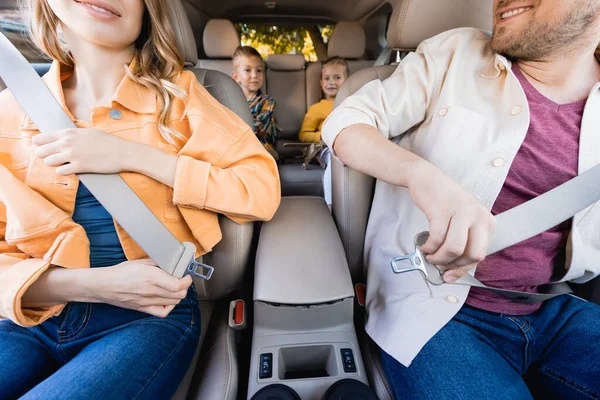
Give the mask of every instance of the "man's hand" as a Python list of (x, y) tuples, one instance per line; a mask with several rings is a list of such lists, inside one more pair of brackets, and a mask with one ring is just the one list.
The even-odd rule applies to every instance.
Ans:
[(425, 213), (429, 221), (429, 240), (420, 248), (423, 252), (429, 254), (426, 259), (433, 264), (449, 269), (443, 275), (445, 282), (454, 282), (486, 257), (487, 251), (496, 223), (495, 218), (487, 209), (459, 185), (430, 163), (424, 161), (414, 170), (418, 172), (411, 177), (407, 185), (414, 203)]

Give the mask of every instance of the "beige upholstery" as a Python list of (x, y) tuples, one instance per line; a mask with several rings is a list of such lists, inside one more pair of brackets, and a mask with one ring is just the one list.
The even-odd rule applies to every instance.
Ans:
[(300, 164), (285, 164), (279, 166), (279, 171), (281, 183), (281, 190), (282, 196), (312, 196), (323, 197), (323, 179), (324, 169), (317, 165), (309, 165), (308, 169), (303, 169)]
[(195, 369), (194, 367), (198, 364), (198, 360), (200, 357), (200, 350), (202, 347), (208, 332), (209, 322), (211, 321), (215, 306), (215, 302), (202, 301), (204, 302), (200, 302), (201, 318), (201, 334), (197, 349), (193, 359), (191, 365), (177, 391), (171, 400), (185, 400), (187, 397), (189, 389), (192, 383)]
[[(222, 241), (216, 245), (212, 252), (204, 257), (204, 261), (216, 268), (211, 281), (195, 280), (198, 296), (201, 301), (202, 337), (197, 349), (203, 348), (204, 337), (210, 338), (212, 333), (219, 332), (220, 336), (233, 336), (235, 332), (228, 326), (228, 317), (216, 312), (214, 314), (220, 318), (213, 318), (213, 308), (217, 310), (228, 309), (228, 296), (233, 291), (242, 287), (245, 279), (254, 225), (252, 224), (239, 225), (220, 215), (220, 224), (223, 235)], [(220, 72), (191, 68), (197, 63), (197, 53), (196, 46), (190, 25), (180, 0), (171, 0), (167, 2), (171, 23), (177, 37), (179, 49), (183, 52), (188, 69), (195, 73), (199, 81), (218, 101), (235, 112), (247, 123), (252, 124), (251, 115), (241, 88), (228, 76)], [(216, 396), (206, 398), (230, 400), (234, 399), (237, 391), (237, 361), (232, 362), (230, 358), (236, 358), (234, 345), (222, 347), (227, 359), (209, 356), (206, 350), (197, 351), (190, 367), (174, 398), (179, 399), (187, 399), (197, 363), (211, 370), (228, 370), (227, 374), (220, 376), (221, 380), (212, 377), (209, 383), (193, 379), (192, 392), (199, 384), (209, 388), (216, 387), (220, 393), (231, 393), (226, 397)], [(214, 304), (206, 299), (221, 301)], [(234, 339), (228, 343), (235, 343)]]
[(493, 0), (446, 0), (442, 2), (434, 0), (404, 0), (398, 2), (393, 11), (387, 31), (387, 48), (404, 51), (414, 50), (421, 41), (445, 31), (461, 27), (473, 27), (491, 31), (493, 20), (492, 15)]
[(236, 331), (228, 327), (229, 317), (229, 304), (221, 304), (215, 311), (201, 351), (199, 364), (192, 381), (192, 389), (188, 395), (187, 399), (206, 400), (233, 400), (237, 398), (239, 374), (236, 345)]
[(237, 31), (232, 22), (226, 19), (211, 19), (207, 24), (204, 30), (203, 37), (203, 43), (204, 51), (208, 59), (202, 59), (198, 60), (198, 67), (222, 72), (230, 76), (233, 71), (233, 66), (232, 57), (235, 50), (240, 44), (240, 39)]
[(334, 57), (336, 56), (348, 59), (358, 59), (362, 58), (365, 52), (366, 38), (364, 30), (361, 24), (355, 21), (341, 21), (336, 24), (328, 45), (328, 57)]
[(305, 62), (302, 55), (272, 55), (267, 58), (266, 85), (266, 92), (275, 99), (276, 103), (275, 114), (275, 118), (280, 130), (279, 139), (277, 145), (277, 150), (285, 159), (289, 155), (293, 156), (298, 154), (298, 152), (282, 146), (287, 141), (298, 142), (297, 136), (307, 109), (307, 88)]
[[(406, 51), (414, 50), (421, 41), (447, 30), (465, 26), (472, 26), (482, 29), (491, 29), (493, 0), (405, 0), (397, 2), (393, 12), (388, 29), (387, 46), (391, 49)], [(361, 281), (365, 275), (363, 271), (363, 251), (366, 228), (374, 191), (374, 179), (343, 165), (337, 161), (333, 161), (332, 169), (333, 191), (333, 213), (346, 253), (351, 274), (355, 281)], [(366, 368), (372, 386), (381, 400), (392, 400), (393, 396), (382, 367), (378, 348), (364, 332), (364, 326), (359, 326), (357, 331), (361, 331), (361, 347)], [(397, 66), (380, 66), (361, 70), (350, 77), (343, 86), (336, 99), (336, 105), (340, 104), (344, 99), (358, 90), (365, 84), (375, 79), (385, 79), (392, 74)]]
[(168, 9), (171, 26), (174, 31), (177, 41), (179, 51), (181, 52), (184, 58), (186, 66), (191, 67), (196, 65), (198, 57), (196, 44), (191, 26), (188, 19), (181, 0), (175, 0), (167, 2), (168, 6)]
[(328, 57), (341, 57), (347, 60), (351, 75), (359, 70), (373, 66), (374, 61), (363, 59), (365, 53), (366, 43), (366, 38), (364, 30), (361, 24), (355, 21), (342, 21), (337, 23), (328, 44)]
[(238, 46), (240, 45), (240, 39), (235, 27), (231, 21), (226, 19), (213, 19), (208, 21), (207, 25), (205, 27), (203, 37), (203, 49), (208, 58), (213, 58), (230, 59)]
[[(375, 179), (343, 165), (338, 161), (332, 159), (332, 189), (333, 213), (346, 253), (351, 274), (354, 281), (361, 281), (363, 277), (363, 258), (364, 238), (374, 190)], [(379, 66), (361, 70), (349, 78), (340, 90), (336, 99), (335, 105), (340, 104), (344, 99), (358, 90), (365, 84), (376, 79), (384, 79), (390, 76), (396, 68), (395, 66)]]

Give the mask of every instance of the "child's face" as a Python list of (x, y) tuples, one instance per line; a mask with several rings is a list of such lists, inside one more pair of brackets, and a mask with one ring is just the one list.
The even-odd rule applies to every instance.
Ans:
[(242, 56), (236, 62), (236, 68), (232, 75), (235, 81), (240, 84), (246, 95), (253, 94), (257, 92), (262, 87), (264, 80), (264, 64), (263, 60), (257, 57), (250, 57)]
[(336, 64), (330, 64), (332, 65), (327, 65), (322, 69), (321, 76), (321, 87), (325, 95), (327, 100), (334, 100), (340, 88), (346, 80), (346, 69), (344, 66)]

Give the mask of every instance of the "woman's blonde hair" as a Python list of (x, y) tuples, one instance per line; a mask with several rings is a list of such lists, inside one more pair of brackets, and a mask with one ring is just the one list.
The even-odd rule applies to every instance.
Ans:
[[(126, 68), (127, 74), (132, 80), (156, 92), (161, 102), (161, 107), (157, 121), (160, 134), (168, 142), (174, 145), (180, 145), (186, 140), (185, 136), (169, 126), (174, 97), (187, 101), (187, 94), (183, 89), (174, 83), (176, 79), (183, 70), (184, 58), (178, 49), (174, 32), (172, 31), (165, 2), (161, 0), (144, 0), (146, 9), (144, 14), (141, 32), (135, 44), (136, 50), (133, 62), (133, 68)], [(69, 50), (60, 39), (58, 34), (59, 20), (50, 7), (46, 0), (24, 0), (26, 11), (29, 15), (30, 33), (34, 44), (50, 57), (68, 67), (74, 67), (74, 60)]]

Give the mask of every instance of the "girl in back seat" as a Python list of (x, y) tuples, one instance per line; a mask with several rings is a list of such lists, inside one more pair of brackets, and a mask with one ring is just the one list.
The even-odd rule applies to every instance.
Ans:
[(86, 399), (149, 398), (169, 399), (174, 394), (194, 355), (200, 335), (200, 314), (191, 277), (178, 279), (157, 268), (78, 179), (76, 173), (118, 173), (178, 240), (193, 242), (201, 254), (210, 251), (221, 238), (217, 213), (222, 213), (238, 223), (271, 219), (281, 199), (276, 163), (242, 120), (211, 97), (192, 72), (183, 71), (183, 61), (168, 19), (168, 2), (157, 0), (28, 0), (34, 41), (54, 62), (44, 81), (78, 128), (41, 134), (7, 90), (0, 94), (0, 313), (0, 398)]

